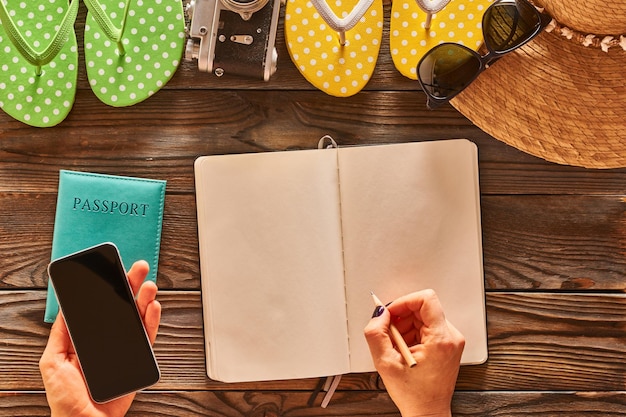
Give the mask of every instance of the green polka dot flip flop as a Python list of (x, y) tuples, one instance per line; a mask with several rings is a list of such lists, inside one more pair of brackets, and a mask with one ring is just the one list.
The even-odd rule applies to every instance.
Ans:
[(73, 105), (76, 93), (78, 58), (78, 48), (73, 26), (77, 16), (79, 1), (56, 0), (34, 1), (0, 0), (0, 48), (2, 55), (0, 62), (0, 108), (12, 117), (26, 124), (37, 127), (50, 127), (56, 125), (65, 119)]
[(146, 99), (155, 93), (169, 81), (177, 69), (181, 59), (185, 40), (184, 17), (183, 6), (181, 0), (83, 0), (89, 10), (86, 21), (84, 36), (84, 50), (87, 74), (92, 90), (101, 101), (111, 106), (120, 107), (133, 105)]

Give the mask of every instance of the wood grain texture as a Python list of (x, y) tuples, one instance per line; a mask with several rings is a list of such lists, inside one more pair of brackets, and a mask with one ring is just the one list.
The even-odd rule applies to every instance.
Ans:
[[(127, 416), (132, 417), (148, 416), (161, 417), (180, 416), (249, 417), (306, 417), (339, 416), (366, 417), (372, 416), (393, 417), (401, 416), (386, 393), (379, 391), (365, 391), (358, 393), (337, 391), (327, 409), (319, 407), (320, 397), (311, 408), (307, 405), (311, 392), (283, 391), (260, 391), (254, 392), (232, 391), (207, 392), (189, 391), (180, 391), (175, 393), (161, 392), (143, 392), (138, 395)], [(573, 417), (606, 416), (623, 416), (626, 412), (626, 392), (522, 392), (457, 392), (453, 399), (452, 408), (454, 416), (499, 417), (521, 416), (528, 417), (564, 416)], [(0, 416), (49, 416), (45, 394), (41, 392), (24, 393), (20, 392), (0, 393)]]
[(163, 179), (168, 180), (158, 281), (164, 314), (155, 349), (164, 374), (161, 383), (138, 396), (128, 416), (399, 416), (375, 373), (345, 375), (328, 409), (306, 406), (318, 379), (237, 384), (224, 384), (209, 380), (205, 372), (193, 162), (199, 155), (311, 149), (322, 135), (331, 134), (343, 146), (459, 138), (466, 138), (477, 144), (479, 151), (485, 279), (490, 359), (483, 365), (462, 367), (453, 404), (454, 416), (626, 416), (626, 169), (594, 170), (552, 164), (514, 149), (482, 132), (449, 105), (430, 112), (417, 82), (402, 77), (393, 66), (389, 51), (390, 0), (384, 0), (384, 28), (380, 55), (372, 79), (361, 93), (343, 100), (328, 96), (309, 85), (290, 61), (283, 35), (283, 9), (276, 46), (279, 54), (278, 71), (268, 83), (229, 76), (221, 78), (198, 72), (193, 62), (183, 62), (171, 81), (152, 98), (129, 108), (111, 108), (98, 101), (90, 89), (84, 65), (82, 39), (86, 9), (82, 3), (75, 27), (79, 46), (79, 82), (75, 104), (68, 118), (54, 129), (31, 128), (0, 112), (0, 347), (0, 416), (31, 416), (50, 415), (37, 365), (50, 329), (43, 321), (47, 263), (50, 257), (59, 168)]
[[(505, 390), (596, 391), (623, 390), (626, 385), (626, 321), (626, 294), (609, 295), (495, 292), (487, 294), (487, 310), (489, 337), (489, 359), (486, 364), (462, 367), (456, 388), (463, 390)], [(316, 383), (315, 379), (234, 384), (224, 384), (207, 379), (205, 367), (200, 291), (161, 291), (159, 299), (163, 307), (163, 318), (155, 346), (155, 352), (162, 371), (162, 379), (153, 389), (162, 391), (195, 390), (258, 390), (289, 389), (312, 390)], [(45, 291), (10, 291), (0, 296), (0, 314), (4, 319), (0, 326), (0, 390), (42, 389), (37, 364), (46, 342), (49, 326), (41, 321), (45, 299)], [(340, 386), (343, 390), (372, 390), (378, 388), (375, 374), (350, 374), (342, 379)]]
[[(626, 251), (626, 201), (618, 196), (559, 195), (547, 196), (523, 195), (483, 195), (482, 200), (482, 217), (485, 277), (487, 290), (514, 289), (616, 291), (625, 291)], [(45, 288), (47, 280), (46, 268), (50, 258), (56, 199), (55, 193), (14, 193), (0, 193), (0, 249), (4, 255), (0, 257), (0, 288)], [(167, 193), (166, 200), (158, 281), (161, 289), (187, 289), (198, 290), (200, 286), (195, 198), (193, 194)], [(170, 178), (166, 173), (155, 178)]]
[(127, 109), (113, 108), (100, 103), (90, 91), (80, 90), (74, 108), (66, 120), (54, 129), (33, 129), (0, 113), (0, 191), (56, 192), (57, 172), (61, 168), (158, 178), (167, 175), (168, 191), (193, 193), (194, 187), (192, 172), (193, 160), (201, 155), (315, 148), (321, 135), (330, 134), (342, 145), (391, 143), (465, 137), (478, 144), (481, 167), (481, 188), (485, 194), (503, 194), (626, 195), (626, 169), (596, 170), (556, 165), (531, 156), (493, 139), (477, 128), (450, 106), (434, 111), (427, 110), (423, 98), (409, 91), (367, 91), (342, 100), (315, 91), (193, 90), (165, 90), (146, 101)]

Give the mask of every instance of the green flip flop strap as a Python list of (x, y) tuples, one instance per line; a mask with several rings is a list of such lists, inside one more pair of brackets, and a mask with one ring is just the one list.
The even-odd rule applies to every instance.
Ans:
[(27, 41), (21, 33), (9, 15), (3, 0), (0, 0), (0, 20), (8, 37), (21, 55), (30, 63), (40, 69), (41, 66), (46, 64), (53, 60), (54, 58), (64, 46), (69, 38), (70, 31), (73, 30), (74, 23), (77, 17), (79, 5), (79, 0), (71, 0), (69, 7), (65, 14), (58, 30), (46, 48), (41, 51), (36, 51)]
[(121, 45), (122, 35), (123, 35), (129, 8), (130, 0), (126, 0), (126, 3), (123, 15), (123, 19), (121, 28), (117, 28), (110, 19), (105, 11), (97, 0), (83, 0), (89, 11), (106, 36), (111, 40), (117, 43), (121, 51), (123, 51), (123, 46)]

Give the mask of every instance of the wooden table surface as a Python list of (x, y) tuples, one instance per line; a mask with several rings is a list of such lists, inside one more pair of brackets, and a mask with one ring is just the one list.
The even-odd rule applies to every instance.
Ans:
[(80, 48), (79, 89), (73, 110), (65, 121), (51, 129), (31, 128), (0, 113), (0, 416), (45, 415), (49, 413), (37, 364), (51, 328), (43, 322), (43, 317), (59, 169), (70, 169), (168, 180), (158, 281), (164, 316), (154, 349), (162, 370), (162, 382), (137, 397), (129, 415), (188, 416), (340, 416), (399, 415), (374, 374), (352, 374), (344, 377), (328, 409), (306, 406), (317, 379), (224, 385), (208, 379), (205, 372), (193, 168), (195, 158), (202, 155), (312, 148), (323, 134), (330, 134), (344, 145), (468, 138), (479, 146), (489, 358), (484, 365), (462, 367), (453, 404), (455, 416), (568, 415), (626, 415), (626, 169), (590, 170), (553, 164), (518, 151), (485, 134), (450, 106), (429, 112), (417, 83), (404, 78), (393, 68), (389, 52), (388, 30), (390, 3), (386, 1), (384, 38), (375, 75), (364, 91), (350, 98), (332, 98), (309, 85), (291, 64), (282, 33), (282, 16), (278, 40), (278, 71), (269, 82), (199, 73), (193, 63), (185, 62), (165, 88), (143, 103), (127, 108), (111, 108), (98, 101), (87, 83), (82, 56), (82, 34), (86, 11), (82, 4), (76, 26)]

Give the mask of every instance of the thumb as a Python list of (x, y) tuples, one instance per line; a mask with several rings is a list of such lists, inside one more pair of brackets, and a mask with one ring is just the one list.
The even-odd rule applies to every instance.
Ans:
[(68, 352), (73, 348), (67, 327), (63, 315), (59, 312), (55, 321), (52, 326), (46, 348), (51, 353), (64, 353)]
[(364, 335), (368, 344), (370, 352), (375, 363), (388, 352), (394, 348), (390, 338), (389, 331), (391, 316), (388, 310), (384, 307), (381, 306), (376, 308), (373, 316), (364, 329)]

